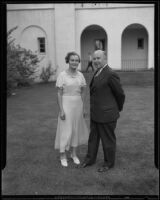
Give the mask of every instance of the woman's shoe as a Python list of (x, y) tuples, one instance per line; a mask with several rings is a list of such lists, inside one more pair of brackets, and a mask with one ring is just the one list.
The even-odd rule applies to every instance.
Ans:
[(77, 156), (72, 156), (71, 154), (71, 158), (72, 158), (74, 163), (78, 165), (80, 164), (80, 162)]
[(68, 165), (67, 161), (64, 157), (62, 160), (61, 158), (61, 164), (63, 167), (67, 167)]

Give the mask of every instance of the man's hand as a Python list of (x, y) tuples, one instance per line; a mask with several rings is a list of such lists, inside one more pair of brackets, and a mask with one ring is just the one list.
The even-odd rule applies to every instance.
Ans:
[(65, 114), (64, 111), (60, 111), (60, 116), (61, 120), (65, 120), (66, 116), (65, 118)]

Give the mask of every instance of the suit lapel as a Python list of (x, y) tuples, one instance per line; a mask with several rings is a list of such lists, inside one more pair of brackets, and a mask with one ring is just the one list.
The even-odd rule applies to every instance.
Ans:
[(95, 75), (97, 74), (98, 70), (96, 70), (92, 77), (90, 84), (90, 87), (92, 87)]
[(106, 77), (106, 73), (108, 70), (108, 65), (106, 65), (102, 71), (104, 70), (104, 72), (101, 72), (96, 78), (95, 76), (98, 71), (97, 69), (96, 72), (94, 74), (90, 83), (90, 90), (93, 91), (93, 90), (97, 84), (98, 84)]
[(99, 75), (97, 77), (96, 74), (97, 74), (99, 70), (96, 70), (96, 71), (93, 76), (91, 81), (91, 85), (93, 81), (96, 82), (98, 81), (96, 80), (100, 81), (104, 76), (103, 77), (103, 72), (102, 71), (108, 69), (108, 65), (106, 64), (104, 68), (102, 70)]

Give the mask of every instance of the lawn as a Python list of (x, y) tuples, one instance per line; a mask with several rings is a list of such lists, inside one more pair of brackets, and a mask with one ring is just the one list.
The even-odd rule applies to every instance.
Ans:
[[(2, 173), (2, 194), (5, 195), (158, 195), (159, 191), (159, 171), (155, 168), (154, 161), (154, 91), (153, 84), (130, 85), (124, 84), (124, 88), (126, 95), (126, 100), (123, 111), (117, 125), (116, 131), (117, 141), (117, 148), (115, 168), (106, 173), (98, 173), (97, 169), (103, 161), (103, 157), (102, 146), (100, 145), (96, 164), (87, 168), (81, 169), (76, 168), (70, 160), (68, 168), (62, 168), (60, 164), (58, 151), (54, 151), (54, 142), (56, 130), (58, 110), (56, 96), (56, 90), (53, 82), (48, 84), (37, 84), (30, 87), (22, 88), (15, 91), (16, 95), (12, 96), (7, 99), (7, 164)], [(83, 160), (87, 149), (87, 145), (83, 145), (78, 148), (78, 154), (81, 161)], [(88, 112), (86, 121), (89, 128), (89, 92), (87, 88), (87, 96), (86, 104)], [(91, 79), (86, 74), (87, 83)]]

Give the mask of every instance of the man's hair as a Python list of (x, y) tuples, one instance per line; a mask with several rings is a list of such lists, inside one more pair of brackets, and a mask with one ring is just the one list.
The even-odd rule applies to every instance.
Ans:
[(78, 56), (79, 60), (79, 64), (80, 62), (80, 58), (79, 54), (75, 53), (77, 52), (71, 51), (73, 52), (68, 52), (65, 58), (66, 63), (69, 63), (70, 58), (73, 54), (74, 55)]
[(107, 55), (106, 51), (101, 50), (99, 49), (100, 50), (95, 50), (94, 53), (99, 51), (102, 52), (105, 58), (107, 57)]

